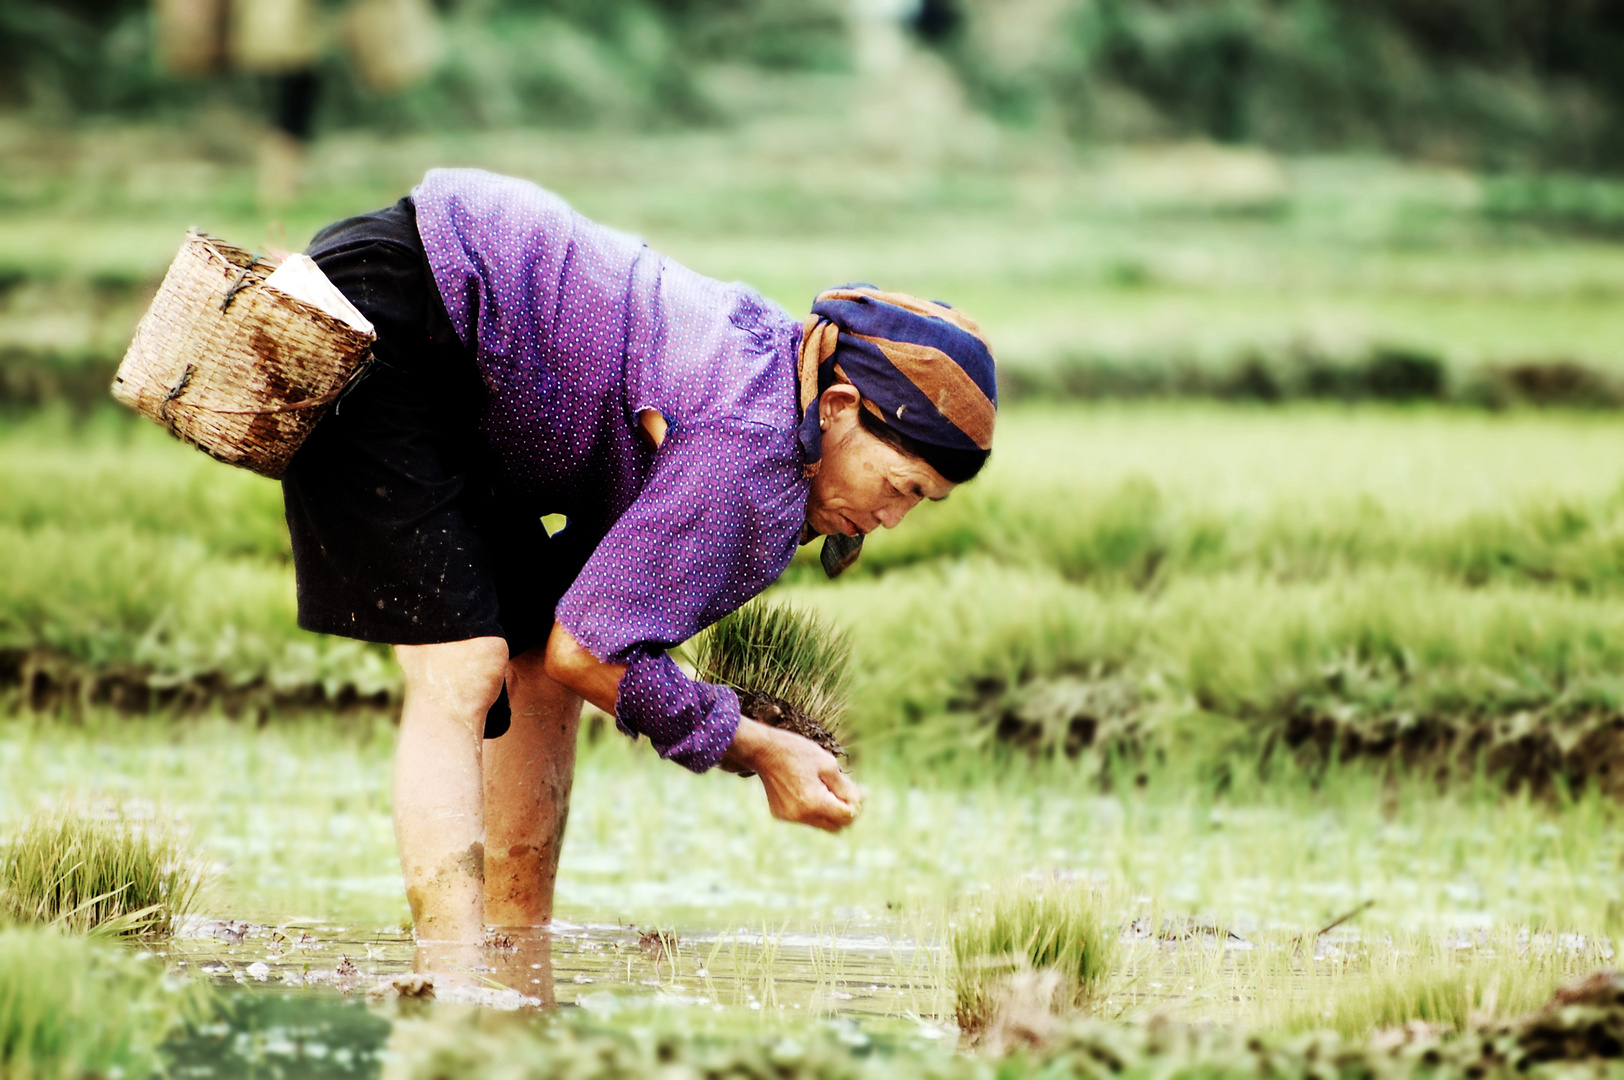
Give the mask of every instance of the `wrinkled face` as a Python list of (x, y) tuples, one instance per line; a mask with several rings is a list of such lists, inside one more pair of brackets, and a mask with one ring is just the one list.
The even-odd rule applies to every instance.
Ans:
[(923, 461), (881, 441), (863, 428), (859, 418), (860, 396), (850, 384), (836, 384), (824, 392), (819, 403), (823, 458), (808, 499), (807, 522), (818, 534), (862, 535), (881, 527), (892, 528), (923, 499), (941, 500), (956, 487)]

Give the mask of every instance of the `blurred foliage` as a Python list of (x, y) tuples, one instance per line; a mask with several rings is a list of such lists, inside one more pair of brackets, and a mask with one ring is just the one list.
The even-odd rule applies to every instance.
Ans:
[[(430, 127), (556, 123), (700, 121), (712, 118), (713, 108), (693, 83), (697, 63), (726, 59), (800, 70), (841, 67), (845, 57), (843, 8), (834, 0), (660, 0), (602, 3), (579, 0), (437, 0), (448, 44), (444, 63), (433, 77), (400, 95), (382, 96), (366, 91), (335, 48), (319, 61), (321, 122), (336, 126)], [(266, 106), (275, 92), (268, 77), (238, 74), (198, 81), (164, 77), (154, 60), (154, 20), (146, 0), (0, 0), (0, 104), (62, 116), (85, 114), (160, 115), (202, 105)], [(327, 14), (335, 17), (343, 8), (341, 0), (320, 0)]]
[[(1606, 0), (929, 0), (912, 17), (920, 38), (940, 49), (980, 105), (1007, 121), (1047, 121), (1087, 141), (1197, 136), (1297, 150), (1357, 146), (1498, 168), (1542, 164), (1579, 169), (1614, 168), (1624, 162), (1624, 1)], [(635, 0), (438, 0), (449, 48), (435, 76), (404, 93), (385, 97), (365, 91), (335, 48), (321, 61), (321, 114), (324, 125), (432, 128), (549, 123), (698, 123), (716, 120), (729, 106), (704, 90), (701, 74), (713, 62), (749, 63), (775, 70), (839, 70), (849, 65), (851, 27), (841, 0)], [(163, 113), (201, 104), (265, 105), (272, 92), (265, 77), (236, 75), (201, 83), (163, 78), (153, 62), (152, 20), (145, 0), (0, 0), (0, 103), (64, 115)], [(343, 0), (320, 0), (334, 14)]]
[(1226, 142), (1255, 142), (1287, 149), (1366, 146), (1491, 166), (1541, 161), (1586, 168), (1618, 166), (1621, 155), (1619, 106), (1624, 98), (1624, 4), (1601, 0), (1163, 0), (963, 0), (954, 18), (929, 23), (932, 34), (981, 102), (1004, 117), (1029, 118), (1049, 113), (1074, 134), (1098, 139), (1200, 135)]
[(1565, 175), (1511, 175), (1488, 178), (1484, 189), (1483, 212), (1491, 218), (1505, 221), (1528, 222), (1581, 234), (1608, 236), (1624, 236), (1624, 184), (1603, 178)]
[(149, 954), (136, 954), (108, 943), (43, 928), (0, 925), (0, 1074), (11, 1080), (66, 1080), (70, 1078), (159, 1076), (164, 1063), (158, 1049), (168, 1035), (188, 1021), (201, 1018), (209, 997), (200, 984), (170, 982), (163, 964)]

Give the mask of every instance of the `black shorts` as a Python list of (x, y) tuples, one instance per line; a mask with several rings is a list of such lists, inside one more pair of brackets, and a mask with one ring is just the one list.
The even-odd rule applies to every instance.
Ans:
[(506, 639), (512, 657), (546, 642), (557, 602), (590, 553), (571, 551), (567, 529), (551, 538), (540, 519), (546, 508), (527, 504), (500, 483), (493, 456), (477, 428), (486, 393), (473, 357), (450, 326), (424, 254), (409, 198), (390, 208), (337, 223), (319, 232), (308, 251), (330, 279), (377, 328), (373, 365), (317, 425), (290, 463), (282, 483), (297, 581), (299, 625), (306, 630), (392, 644), (432, 644), (494, 635)]

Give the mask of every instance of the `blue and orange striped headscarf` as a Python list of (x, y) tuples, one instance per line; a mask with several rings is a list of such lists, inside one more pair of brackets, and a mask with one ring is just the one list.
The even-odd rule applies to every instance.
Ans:
[(863, 285), (847, 285), (818, 294), (805, 325), (799, 356), (800, 403), (803, 415), (798, 436), (812, 463), (821, 460), (821, 439), (817, 411), (819, 390), (837, 378), (848, 381), (859, 391), (868, 413), (905, 438), (946, 479), (960, 481), (973, 476), (990, 452), (996, 416), (997, 392), (994, 359), (979, 326), (968, 316), (946, 304)]

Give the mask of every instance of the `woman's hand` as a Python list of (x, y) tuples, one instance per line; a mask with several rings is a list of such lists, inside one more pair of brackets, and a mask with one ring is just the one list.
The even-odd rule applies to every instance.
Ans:
[(772, 814), (776, 818), (836, 832), (852, 824), (862, 807), (863, 791), (841, 771), (834, 756), (806, 738), (745, 717), (741, 718), (734, 741), (720, 763), (726, 769), (756, 773), (761, 778)]

